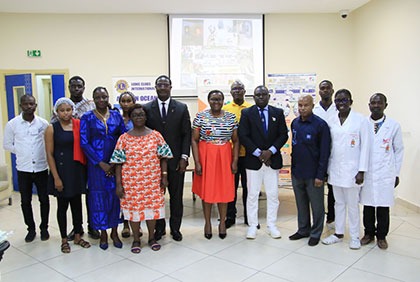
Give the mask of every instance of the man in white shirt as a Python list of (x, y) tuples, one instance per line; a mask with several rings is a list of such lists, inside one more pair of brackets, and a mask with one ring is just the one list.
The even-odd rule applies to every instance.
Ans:
[[(336, 106), (333, 102), (332, 98), (334, 93), (333, 85), (331, 81), (327, 80), (322, 80), (319, 85), (319, 95), (321, 99), (314, 107), (313, 112), (316, 115), (320, 117), (328, 123), (328, 120), (338, 115), (338, 112)], [(333, 228), (334, 226), (335, 217), (334, 204), (335, 202), (332, 185), (327, 183), (328, 190), (327, 203), (327, 216), (326, 223), (329, 228)]]
[(40, 202), (41, 220), (40, 228), (41, 232), (41, 241), (49, 240), (48, 226), (49, 212), (50, 207), (47, 189), (48, 175), (48, 167), (45, 148), (44, 134), (48, 124), (46, 120), (36, 115), (35, 112), (37, 106), (35, 98), (30, 95), (23, 95), (20, 100), (20, 106), (23, 112), (8, 122), (5, 127), (4, 136), (3, 148), (8, 151), (16, 155), (16, 166), (18, 178), (18, 185), (21, 196), (21, 206), (25, 223), (28, 227), (28, 233), (25, 238), (26, 243), (34, 240), (36, 234), (31, 202), (32, 200), (32, 189), (34, 183), (36, 185), (38, 196)]

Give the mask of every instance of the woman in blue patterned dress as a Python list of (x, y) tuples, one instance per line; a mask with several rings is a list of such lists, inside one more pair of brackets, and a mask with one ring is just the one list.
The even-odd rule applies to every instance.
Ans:
[(111, 237), (114, 246), (118, 248), (122, 248), (122, 243), (119, 238), (117, 232), (117, 227), (120, 222), (120, 202), (115, 192), (116, 188), (116, 184), (114, 174), (114, 165), (109, 163), (113, 151), (119, 136), (126, 131), (123, 119), (118, 111), (109, 109), (109, 96), (105, 87), (97, 87), (93, 92), (93, 98), (96, 109), (88, 112), (83, 115), (81, 119), (80, 138), (81, 136), (81, 146), (88, 160), (88, 198), (90, 211), (89, 214), (92, 227), (97, 230), (101, 230), (100, 243), (99, 247), (105, 251), (108, 247), (108, 240), (107, 229), (112, 228)]

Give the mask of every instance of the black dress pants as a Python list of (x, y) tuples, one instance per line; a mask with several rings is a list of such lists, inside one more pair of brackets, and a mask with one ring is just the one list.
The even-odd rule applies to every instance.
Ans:
[[(381, 240), (385, 239), (389, 231), (390, 218), (389, 213), (389, 207), (380, 207), (364, 206), (363, 211), (363, 222), (365, 230), (365, 235), (369, 235), (373, 237), (376, 235), (377, 239)], [(376, 227), (375, 222), (377, 222)]]
[(24, 221), (28, 228), (26, 229), (29, 231), (35, 231), (35, 224), (33, 216), (32, 205), (32, 188), (34, 183), (37, 189), (38, 199), (40, 203), (41, 220), (40, 229), (43, 230), (48, 230), (49, 212), (50, 207), (47, 187), (48, 183), (48, 170), (44, 170), (44, 171), (32, 173), (30, 172), (17, 171), (18, 177), (18, 184), (21, 197), (21, 207), (24, 217)]
[(239, 181), (241, 181), (242, 189), (242, 201), (244, 209), (244, 217), (246, 222), (247, 220), (247, 212), (246, 205), (248, 189), (247, 188), (247, 178), (245, 166), (245, 157), (239, 157), (238, 160), (238, 170), (236, 174), (235, 175), (235, 197), (233, 201), (228, 203), (227, 212), (227, 219), (231, 219), (235, 220), (237, 213), (236, 203), (237, 201), (237, 192), (239, 184)]
[[(170, 210), (169, 223), (171, 232), (176, 231), (180, 231), (180, 227), (182, 222), (183, 212), (183, 201), (184, 179), (185, 173), (180, 173), (177, 171), (168, 167), (168, 186)], [(166, 227), (166, 223), (165, 219), (160, 219), (156, 221), (155, 231), (158, 232), (163, 233)]]
[(67, 238), (67, 214), (68, 206), (70, 205), (72, 216), (73, 229), (75, 234), (80, 234), (82, 230), (82, 204), (81, 195), (77, 195), (71, 198), (57, 197), (57, 219), (59, 226), (61, 238)]

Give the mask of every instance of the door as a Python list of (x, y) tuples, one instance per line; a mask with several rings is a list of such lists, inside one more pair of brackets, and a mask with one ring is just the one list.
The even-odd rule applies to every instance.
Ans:
[[(44, 74), (36, 75), (32, 73), (5, 75), (6, 96), (7, 106), (8, 120), (10, 120), (21, 113), (20, 105), (20, 98), (26, 94), (33, 95), (36, 88), (36, 99), (38, 104), (37, 111), (37, 115), (49, 121), (51, 117), (53, 106), (57, 99), (65, 96), (65, 74)], [(14, 190), (18, 191), (16, 164), (16, 158), (14, 154), (11, 154), (12, 174), (12, 179)]]
[[(8, 113), (8, 120), (10, 120), (16, 116), (20, 114), (21, 110), (19, 106), (21, 97), (26, 94), (33, 95), (32, 86), (32, 74), (28, 74), (6, 75), (5, 78), (6, 93), (6, 97)], [(15, 191), (18, 191), (18, 187), (16, 165), (16, 158), (14, 154), (11, 154), (12, 172), (12, 177), (13, 187)]]

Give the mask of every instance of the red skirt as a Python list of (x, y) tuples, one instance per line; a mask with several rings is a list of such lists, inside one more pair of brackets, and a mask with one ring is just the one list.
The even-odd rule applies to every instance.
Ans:
[(232, 147), (230, 142), (228, 142), (223, 145), (218, 145), (202, 141), (200, 141), (198, 145), (199, 149), (200, 160), (202, 168), (202, 176), (194, 175), (192, 191), (207, 203), (227, 203), (233, 201), (235, 196), (234, 175), (231, 170), (232, 158)]

